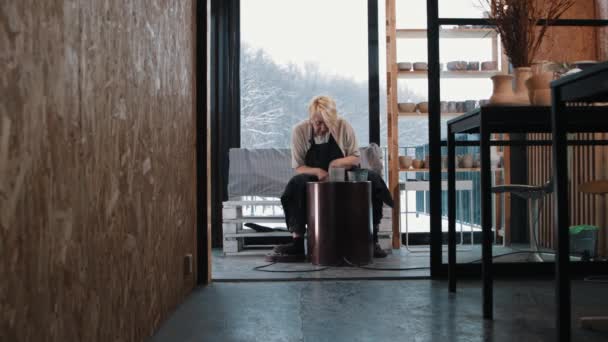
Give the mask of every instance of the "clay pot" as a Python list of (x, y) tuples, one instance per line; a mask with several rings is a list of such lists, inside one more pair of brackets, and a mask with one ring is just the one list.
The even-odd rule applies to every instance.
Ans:
[(411, 102), (406, 102), (408, 103), (400, 103), (398, 104), (399, 112), (407, 113), (411, 113), (415, 112), (416, 106), (416, 104)]
[(468, 62), (467, 67), (466, 69), (470, 71), (479, 71), (480, 65), (480, 63), (476, 61), (471, 61), (473, 62)]
[(410, 62), (402, 62), (398, 63), (398, 69), (402, 71), (410, 71), (412, 67), (412, 63)]
[(514, 97), (516, 104), (526, 105), (530, 105), (530, 98), (528, 93), (528, 89), (526, 85), (526, 81), (532, 76), (531, 67), (517, 67), (514, 72), (515, 78), (515, 82)]
[(424, 161), (424, 167), (429, 168), (430, 166), (430, 155), (426, 155)]
[(441, 165), (442, 169), (447, 169), (448, 165), (447, 166), (448, 158), (446, 155), (442, 155), (444, 156), (441, 156)]
[(423, 167), (423, 162), (422, 160), (414, 159), (412, 161), (412, 167), (415, 169), (419, 169)]
[(417, 71), (423, 71), (428, 70), (428, 66), (426, 62), (415, 62), (413, 65), (414, 70)]
[(531, 103), (536, 106), (551, 106), (552, 104), (552, 93), (551, 89), (536, 89), (538, 90), (534, 90), (532, 96)]
[(440, 109), (442, 113), (446, 113), (449, 112), (449, 106), (447, 101), (441, 101), (440, 104)]
[(553, 79), (553, 72), (543, 72), (541, 73), (535, 74), (526, 81), (526, 85), (528, 89), (529, 96), (531, 104), (539, 106), (551, 106), (551, 92), (550, 83)]
[(456, 112), (461, 113), (463, 113), (465, 111), (464, 108), (464, 102), (460, 101), (459, 101), (457, 102), (456, 103)]
[(467, 154), (463, 156), (461, 162), (461, 167), (464, 168), (472, 168), (473, 166), (473, 156), (469, 154)]
[(412, 157), (408, 156), (399, 156), (399, 164), (401, 169), (409, 169), (412, 165)]
[(496, 70), (497, 70), (497, 62), (495, 61), (485, 61), (481, 63), (481, 70), (487, 71)]
[(493, 84), (493, 92), (489, 102), (492, 105), (516, 105), (517, 103), (514, 96), (512, 85), (513, 75), (502, 74), (498, 74), (491, 77)]
[(455, 101), (449, 101), (448, 104), (448, 112), (453, 113), (457, 112), (457, 102)]
[(428, 113), (428, 102), (420, 102), (419, 104), (418, 102), (417, 108), (420, 113)]

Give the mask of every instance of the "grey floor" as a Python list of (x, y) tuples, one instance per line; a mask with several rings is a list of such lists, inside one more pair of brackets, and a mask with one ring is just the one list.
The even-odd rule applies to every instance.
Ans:
[[(257, 255), (244, 255), (224, 256), (220, 248), (213, 250), (212, 259), (212, 278), (216, 281), (255, 280), (288, 280), (311, 279), (351, 280), (374, 279), (378, 280), (387, 279), (399, 279), (426, 278), (430, 277), (428, 246), (417, 246), (409, 250), (404, 247), (392, 250), (388, 257), (384, 259), (374, 259), (374, 263), (366, 267), (395, 269), (396, 268), (424, 268), (422, 269), (393, 271), (375, 270), (351, 267), (332, 267), (319, 271), (314, 271), (322, 268), (308, 263), (282, 263), (272, 265), (263, 269), (267, 271), (287, 271), (285, 272), (267, 272), (253, 269), (259, 266), (269, 265), (264, 261), (263, 254)], [(515, 249), (499, 246), (493, 246), (493, 252), (495, 256), (505, 254), (509, 255), (495, 258), (493, 262), (523, 262), (529, 256), (525, 254), (511, 254)], [(461, 263), (474, 262), (481, 258), (481, 249), (479, 245), (472, 246), (458, 246), (457, 261)], [(519, 249), (529, 248), (529, 246), (513, 246)], [(443, 260), (447, 263), (447, 253), (444, 252)]]
[[(216, 283), (196, 290), (162, 326), (152, 338), (152, 342), (177, 341), (309, 341), (315, 342), (366, 341), (515, 341), (555, 341), (553, 283), (549, 281), (495, 281), (495, 321), (484, 321), (481, 316), (481, 291), (479, 282), (460, 282), (456, 295), (449, 295), (445, 281), (419, 280), (266, 282), (244, 283)], [(608, 341), (608, 334), (578, 329), (576, 322), (581, 315), (608, 315), (608, 284), (596, 284), (577, 281), (573, 283), (573, 341)]]

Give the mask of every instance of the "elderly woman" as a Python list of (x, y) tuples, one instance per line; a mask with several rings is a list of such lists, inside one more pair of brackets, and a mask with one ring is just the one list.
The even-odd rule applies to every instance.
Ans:
[[(297, 174), (289, 182), (281, 198), (287, 226), (292, 233), (293, 239), (291, 243), (276, 246), (272, 254), (268, 255), (267, 260), (272, 261), (299, 261), (305, 258), (304, 240), (303, 236), (306, 230), (307, 217), (306, 183), (314, 181), (324, 181), (328, 179), (328, 170), (332, 167), (338, 167), (348, 169), (359, 166), (360, 156), (357, 140), (352, 126), (345, 120), (337, 114), (335, 102), (328, 96), (319, 96), (312, 99), (308, 109), (309, 113), (309, 119), (301, 122), (293, 128), (291, 148), (292, 154), (292, 166)], [(374, 257), (386, 257), (386, 252), (381, 249), (378, 243), (378, 226), (382, 217), (382, 202), (392, 206), (393, 202), (385, 183), (379, 175), (369, 170), (368, 178), (372, 183), (372, 212), (374, 248)]]

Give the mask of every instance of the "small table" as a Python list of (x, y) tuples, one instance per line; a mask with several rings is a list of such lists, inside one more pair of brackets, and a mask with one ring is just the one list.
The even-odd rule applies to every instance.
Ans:
[(310, 261), (316, 265), (337, 265), (345, 261), (358, 265), (371, 263), (373, 256), (372, 219), (371, 202), (371, 181), (363, 182), (311, 182), (307, 183), (308, 233), (308, 253)]
[[(552, 82), (552, 104), (551, 111), (553, 158), (555, 186), (556, 222), (557, 233), (556, 276), (556, 287), (557, 307), (556, 325), (559, 330), (559, 341), (570, 341), (571, 335), (571, 294), (570, 281), (571, 267), (569, 257), (569, 227), (570, 223), (569, 206), (568, 160), (568, 152), (567, 147), (573, 142), (567, 138), (567, 133), (588, 132), (608, 132), (608, 111), (606, 107), (591, 106), (587, 103), (608, 101), (608, 61), (583, 71)], [(586, 318), (583, 324), (599, 325), (606, 325), (608, 317)], [(584, 106), (578, 103), (576, 116), (572, 114), (573, 108), (566, 104), (583, 102)], [(606, 141), (590, 141), (582, 142), (589, 145), (606, 145)]]

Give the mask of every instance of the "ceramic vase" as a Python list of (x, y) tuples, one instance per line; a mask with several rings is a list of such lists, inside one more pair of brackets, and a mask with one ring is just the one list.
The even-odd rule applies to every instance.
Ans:
[(514, 72), (515, 78), (514, 83), (515, 81), (514, 95), (515, 103), (522, 105), (530, 105), (530, 100), (528, 92), (528, 89), (526, 85), (526, 81), (532, 76), (532, 72), (530, 67), (517, 67)]
[(493, 91), (492, 95), (489, 100), (489, 104), (494, 105), (512, 105), (516, 104), (515, 98), (512, 86), (513, 75), (499, 74), (491, 77), (493, 84)]
[(540, 72), (542, 73), (535, 74), (526, 81), (526, 85), (528, 88), (529, 96), (531, 104), (538, 106), (551, 106), (551, 92), (550, 83), (553, 79), (553, 72)]

